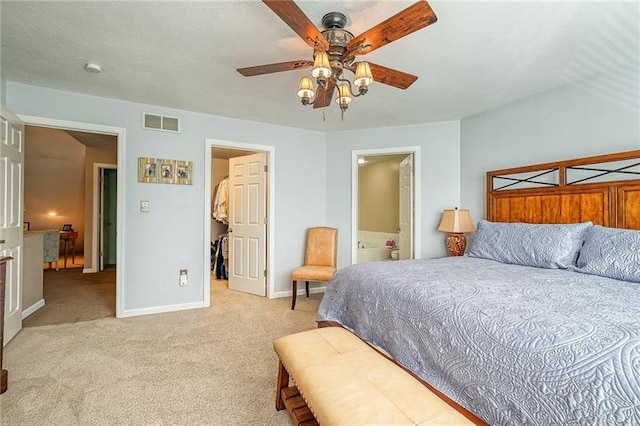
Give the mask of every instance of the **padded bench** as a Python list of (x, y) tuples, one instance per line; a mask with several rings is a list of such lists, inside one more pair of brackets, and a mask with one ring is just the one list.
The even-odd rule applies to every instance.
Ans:
[[(338, 327), (326, 327), (307, 331), (279, 338), (272, 343), (280, 359), (276, 396), (276, 410), (287, 409), (295, 425), (310, 425), (317, 424), (330, 425), (383, 424), (406, 425), (471, 425), (476, 423), (448, 404), (405, 370), (344, 328)], [(466, 411), (468, 416), (482, 422)], [(294, 385), (289, 385), (290, 377)]]

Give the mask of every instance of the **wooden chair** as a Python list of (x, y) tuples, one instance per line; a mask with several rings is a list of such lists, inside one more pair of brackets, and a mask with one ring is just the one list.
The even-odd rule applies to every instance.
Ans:
[(328, 227), (315, 227), (307, 229), (304, 266), (296, 269), (292, 272), (292, 281), (293, 287), (291, 310), (295, 309), (298, 281), (305, 281), (306, 285), (306, 296), (309, 297), (309, 282), (329, 282), (333, 276), (336, 270), (337, 258), (337, 229)]

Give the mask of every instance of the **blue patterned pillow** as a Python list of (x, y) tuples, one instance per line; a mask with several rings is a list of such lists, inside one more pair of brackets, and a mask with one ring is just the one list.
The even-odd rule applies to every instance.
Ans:
[(582, 244), (585, 232), (593, 224), (589, 222), (574, 224), (538, 224), (490, 222), (482, 219), (478, 224), (477, 231), (467, 256), (490, 259), (505, 263), (544, 268), (556, 269), (560, 268), (565, 269), (575, 264)]
[(640, 283), (640, 231), (595, 226), (587, 231), (584, 245), (580, 253), (577, 263), (577, 267), (571, 268), (575, 271), (615, 279)]

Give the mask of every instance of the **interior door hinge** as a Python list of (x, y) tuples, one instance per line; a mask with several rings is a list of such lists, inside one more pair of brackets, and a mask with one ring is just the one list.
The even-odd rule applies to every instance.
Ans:
[(266, 216), (264, 219), (264, 224), (268, 224), (268, 219)]
[(264, 272), (264, 276), (266, 279), (267, 275), (267, 272), (265, 268)]
[(264, 171), (267, 172), (268, 172), (268, 165), (265, 165), (264, 167)]

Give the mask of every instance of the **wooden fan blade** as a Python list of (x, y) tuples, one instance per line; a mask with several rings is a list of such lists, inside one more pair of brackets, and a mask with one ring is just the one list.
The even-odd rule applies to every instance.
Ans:
[(427, 26), (437, 21), (437, 18), (427, 1), (419, 1), (393, 16), (370, 29), (352, 40), (347, 47), (347, 55), (355, 56), (369, 53), (374, 50)]
[(370, 67), (374, 81), (401, 89), (405, 89), (412, 85), (418, 78), (418, 76), (413, 75), (369, 62)]
[(255, 66), (236, 69), (239, 73), (246, 77), (278, 72), (295, 70), (300, 69), (311, 67), (313, 66), (313, 61), (303, 60), (296, 60), (298, 61), (293, 61), (278, 63)]
[(327, 81), (327, 87), (325, 90), (322, 86), (318, 86), (316, 93), (314, 104), (313, 108), (322, 108), (330, 105), (332, 100), (335, 87), (335, 80), (331, 79)]
[(262, 1), (311, 47), (317, 50), (321, 49), (325, 51), (329, 49), (329, 44), (322, 34), (317, 28), (298, 6), (293, 0), (264, 0)]

